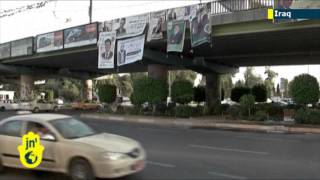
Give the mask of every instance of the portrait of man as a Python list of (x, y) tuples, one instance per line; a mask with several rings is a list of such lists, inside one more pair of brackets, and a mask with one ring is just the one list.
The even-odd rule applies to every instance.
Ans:
[(206, 13), (204, 8), (202, 8), (198, 10), (196, 14), (196, 17), (192, 19), (192, 34), (193, 38), (195, 41), (199, 39), (201, 39), (208, 36), (210, 32), (209, 27), (210, 29), (208, 14)]
[(120, 47), (120, 49), (118, 53), (117, 60), (118, 60), (118, 64), (124, 64), (126, 59), (126, 52), (124, 44), (123, 43)]
[(126, 34), (126, 30), (124, 26), (125, 26), (126, 23), (126, 19), (125, 18), (121, 18), (120, 21), (120, 27), (116, 29), (116, 35), (118, 36), (122, 36), (120, 35)]
[(104, 51), (105, 49), (104, 53), (101, 54), (102, 58), (107, 60), (111, 60), (113, 56), (113, 52), (111, 51), (112, 43), (110, 39), (106, 39), (105, 42), (105, 47)]
[(177, 18), (176, 11), (175, 13), (174, 9), (170, 9), (168, 12), (168, 16), (167, 14), (168, 20), (166, 21), (170, 21), (178, 19)]
[(162, 33), (162, 24), (163, 20), (162, 17), (159, 17), (156, 25), (153, 27), (152, 32), (152, 36), (154, 37), (158, 37), (160, 35), (161, 37)]
[(181, 41), (183, 36), (182, 31), (179, 25), (177, 23), (175, 26), (174, 24), (173, 31), (173, 32), (170, 37), (170, 44), (180, 44)]

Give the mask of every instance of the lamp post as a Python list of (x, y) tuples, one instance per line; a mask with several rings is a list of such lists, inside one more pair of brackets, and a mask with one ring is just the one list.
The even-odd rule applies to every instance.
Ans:
[(90, 0), (89, 11), (89, 22), (92, 23), (92, 0)]

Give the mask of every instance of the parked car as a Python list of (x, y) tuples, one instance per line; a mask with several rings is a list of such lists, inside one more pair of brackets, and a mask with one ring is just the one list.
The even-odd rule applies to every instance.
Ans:
[(46, 102), (45, 100), (41, 99), (40, 100), (36, 100), (32, 102), (31, 101), (31, 106), (30, 110), (31, 110), (36, 113), (40, 111), (53, 111), (55, 112), (59, 110), (59, 108), (58, 104), (51, 102)]
[(12, 101), (1, 101), (0, 104), (0, 109), (1, 111), (10, 110), (30, 110), (31, 105), (30, 102), (26, 102)]
[(71, 109), (82, 110), (99, 110), (103, 108), (103, 105), (101, 103), (93, 102), (86, 101), (84, 102), (80, 102), (72, 103), (71, 107), (73, 108)]
[(145, 151), (139, 142), (129, 138), (113, 134), (105, 133), (98, 133), (82, 122), (70, 116), (55, 114), (30, 114), (26, 115), (19, 115), (7, 118), (0, 122), (0, 144), (5, 144), (5, 146), (0, 146), (0, 172), (4, 167), (25, 168), (20, 162), (19, 155), (17, 148), (22, 142), (22, 135), (31, 131), (35, 133), (39, 134), (41, 142), (45, 149), (41, 164), (33, 170), (39, 170), (56, 172), (68, 174), (74, 180), (92, 180), (96, 177), (101, 178), (115, 178), (129, 175), (140, 171), (144, 169), (146, 156)]

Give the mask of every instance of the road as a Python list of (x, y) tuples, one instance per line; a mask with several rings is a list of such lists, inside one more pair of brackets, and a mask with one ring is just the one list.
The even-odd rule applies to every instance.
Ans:
[[(120, 121), (116, 122), (88, 119), (81, 119), (99, 132), (106, 132), (113, 133), (133, 138), (141, 142), (147, 151), (148, 157), (147, 166), (144, 171), (136, 175), (120, 179), (133, 180), (168, 179), (274, 179), (318, 179), (320, 176), (320, 136), (311, 134), (307, 135), (298, 134), (270, 134), (258, 133), (192, 129), (161, 127), (146, 125), (131, 124)], [(29, 171), (25, 171), (9, 169), (4, 174), (0, 175), (0, 180), (24, 180), (57, 179), (68, 178), (52, 173), (36, 173)]]

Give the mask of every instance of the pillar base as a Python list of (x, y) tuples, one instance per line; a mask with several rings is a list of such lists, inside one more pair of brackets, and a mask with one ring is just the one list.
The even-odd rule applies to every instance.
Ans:
[(206, 77), (206, 103), (209, 109), (215, 108), (213, 107), (221, 104), (221, 95), (220, 78), (220, 74), (216, 73), (209, 73), (205, 75)]

